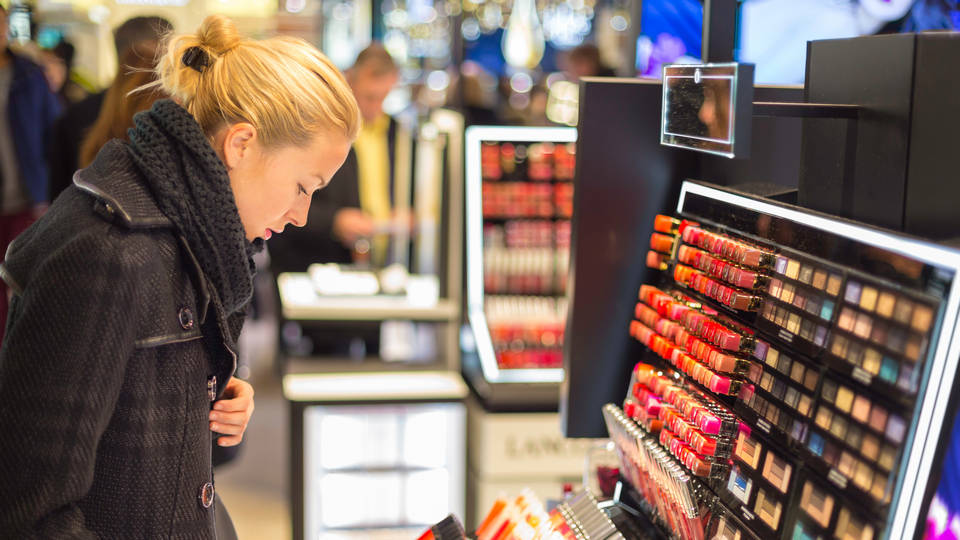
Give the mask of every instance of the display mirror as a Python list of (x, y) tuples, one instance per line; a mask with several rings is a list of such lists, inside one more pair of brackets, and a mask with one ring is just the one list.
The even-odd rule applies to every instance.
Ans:
[(663, 93), (661, 135), (661, 144), (685, 148), (735, 158), (748, 157), (750, 136), (753, 90), (753, 65), (732, 63), (728, 64), (681, 65), (668, 65), (663, 67)]

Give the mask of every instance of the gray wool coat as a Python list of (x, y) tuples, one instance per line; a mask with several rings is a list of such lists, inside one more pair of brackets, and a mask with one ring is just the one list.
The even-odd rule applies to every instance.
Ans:
[(0, 274), (13, 292), (7, 329), (0, 355), (0, 538), (216, 538), (209, 410), (236, 368), (235, 341), (243, 321), (242, 315), (225, 316), (212, 303), (209, 284), (187, 244), (160, 210), (120, 142), (109, 144), (94, 165), (77, 173), (74, 183), (55, 202), (45, 216), (14, 241), (6, 255)]

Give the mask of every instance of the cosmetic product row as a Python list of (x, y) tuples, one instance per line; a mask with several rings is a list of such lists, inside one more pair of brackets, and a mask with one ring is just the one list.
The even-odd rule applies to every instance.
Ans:
[(557, 144), (549, 142), (526, 144), (505, 143), (484, 143), (481, 147), (481, 173), (484, 180), (495, 181), (503, 179), (527, 179), (535, 181), (569, 181), (573, 179), (575, 168), (575, 143)]
[(806, 439), (807, 430), (814, 411), (814, 402), (820, 379), (820, 368), (811, 362), (791, 353), (783, 352), (780, 348), (758, 339), (753, 354), (757, 361), (747, 376), (752, 384), (744, 386), (735, 409), (737, 413), (752, 420), (752, 424), (765, 433), (777, 437), (788, 438), (801, 445)]
[(695, 476), (707, 478), (723, 478), (728, 468), (728, 461), (735, 433), (744, 428), (730, 412), (700, 392), (682, 387), (677, 379), (668, 373), (659, 372), (652, 366), (641, 363), (635, 367), (631, 391), (624, 403), (625, 412), (652, 433), (659, 432), (659, 442)]
[(679, 538), (705, 540), (705, 530), (710, 518), (706, 503), (707, 490), (697, 480), (687, 473), (685, 468), (661, 446), (656, 438), (628, 418), (620, 408), (613, 404), (606, 404), (602, 411), (609, 435), (617, 447), (621, 462), (621, 471), (631, 485), (653, 508), (654, 519), (664, 528)]
[(484, 247), (505, 248), (570, 247), (570, 221), (536, 220), (511, 220), (502, 225), (486, 223), (483, 228), (484, 240)]
[(754, 339), (733, 330), (726, 324), (683, 301), (649, 285), (643, 285), (639, 295), (642, 302), (635, 307), (636, 320), (631, 322), (629, 333), (669, 363), (717, 395), (739, 395), (743, 382), (741, 375), (749, 371), (751, 363), (742, 352), (752, 350)]
[(879, 505), (889, 504), (891, 496), (890, 474), (896, 471), (899, 458), (899, 450), (905, 441), (908, 427), (907, 420), (899, 409), (890, 406), (887, 399), (870, 394), (827, 376), (823, 382), (820, 398), (806, 445), (807, 450), (819, 459), (822, 464), (829, 468), (828, 478), (843, 490), (852, 484), (861, 492), (868, 495)]
[(702, 386), (719, 395), (736, 395), (740, 392), (741, 380), (718, 374), (689, 354), (679, 345), (638, 321), (632, 321), (630, 325), (630, 335), (646, 346), (652, 351)]
[(552, 295), (564, 293), (566, 280), (561, 280), (560, 276), (565, 276), (568, 265), (569, 252), (565, 250), (555, 250), (551, 248), (486, 248), (484, 252), (484, 288), (487, 293), (498, 294)]
[(915, 395), (918, 389), (919, 371), (928, 353), (930, 333), (935, 317), (934, 309), (930, 304), (916, 298), (867, 285), (858, 279), (850, 278), (847, 283), (837, 323), (828, 348), (830, 358), (849, 368), (852, 377), (869, 387), (875, 380), (882, 381), (885, 389)]
[(506, 182), (502, 183), (484, 183), (482, 187), (482, 210), (484, 219), (531, 218), (549, 218), (558, 215), (556, 208), (556, 201), (566, 195), (558, 189), (560, 184), (521, 182)]
[(729, 308), (739, 311), (756, 311), (761, 305), (761, 296), (725, 284), (691, 267), (680, 264), (676, 264), (673, 275), (676, 283), (694, 290), (707, 297), (717, 301)]
[(556, 368), (562, 366), (562, 349), (567, 307), (567, 301), (563, 299), (523, 296), (500, 296), (492, 295), (485, 298), (485, 314), (499, 367), (503, 369), (538, 368)]
[(775, 258), (772, 252), (742, 240), (733, 238), (726, 235), (709, 231), (699, 226), (692, 225), (677, 229), (684, 243), (698, 247), (708, 252), (736, 265), (752, 268), (769, 268), (774, 264)]

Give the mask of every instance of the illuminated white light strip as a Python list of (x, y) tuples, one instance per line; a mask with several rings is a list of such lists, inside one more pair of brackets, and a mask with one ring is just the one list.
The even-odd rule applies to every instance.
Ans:
[(478, 126), (470, 126), (466, 131), (465, 164), (466, 168), (467, 276), (467, 302), (468, 318), (476, 341), (477, 351), (485, 378), (490, 382), (501, 383), (558, 383), (563, 381), (563, 369), (522, 369), (500, 370), (497, 365), (492, 342), (484, 313), (482, 223), (482, 170), (481, 147), (483, 142), (543, 142), (564, 143), (577, 142), (577, 128), (564, 127)]
[[(699, 79), (722, 79), (731, 80), (735, 79), (733, 75), (701, 75)], [(696, 76), (692, 75), (673, 75), (665, 77), (666, 80), (673, 79), (696, 79)], [(691, 65), (686, 67), (690, 68), (698, 67), (700, 66)]]
[(748, 198), (707, 186), (684, 181), (676, 212), (682, 212), (686, 193), (698, 194), (748, 209), (796, 221), (804, 225), (829, 232), (904, 255), (911, 258), (920, 259), (934, 266), (956, 271), (960, 270), (960, 252), (935, 246), (923, 241), (900, 237), (859, 225), (855, 225), (795, 210)]
[(461, 399), (468, 394), (468, 390), (459, 373), (451, 372), (421, 371), (403, 372), (337, 373), (313, 374), (286, 374), (283, 379), (284, 396), (291, 401), (314, 401), (325, 402), (406, 399)]
[[(922, 510), (923, 498), (937, 448), (936, 438), (941, 431), (960, 356), (960, 330), (957, 326), (957, 315), (960, 308), (960, 252), (919, 241), (770, 204), (705, 186), (685, 181), (682, 187), (676, 211), (682, 214), (687, 193), (693, 193), (759, 212), (795, 221), (805, 225), (913, 258), (934, 266), (953, 271), (953, 278), (945, 309), (935, 355), (930, 366), (927, 390), (920, 404), (916, 430), (903, 476), (903, 487), (897, 498), (908, 502), (894, 504), (889, 538), (912, 538)], [(907, 479), (913, 479), (913, 486), (907, 486)], [(938, 381), (937, 388), (930, 386)]]
[(661, 145), (684, 149), (687, 150), (710, 154), (717, 155), (729, 158), (735, 157), (733, 151), (726, 152), (715, 150), (711, 150), (699, 148), (692, 148), (691, 146), (665, 142), (661, 139)]

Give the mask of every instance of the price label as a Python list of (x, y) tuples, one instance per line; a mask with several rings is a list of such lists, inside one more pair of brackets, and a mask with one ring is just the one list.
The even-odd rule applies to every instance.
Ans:
[(873, 376), (868, 372), (858, 366), (853, 366), (852, 377), (856, 380), (868, 386), (872, 383)]
[(831, 469), (828, 475), (828, 479), (836, 485), (842, 489), (846, 488), (849, 480), (835, 469)]

